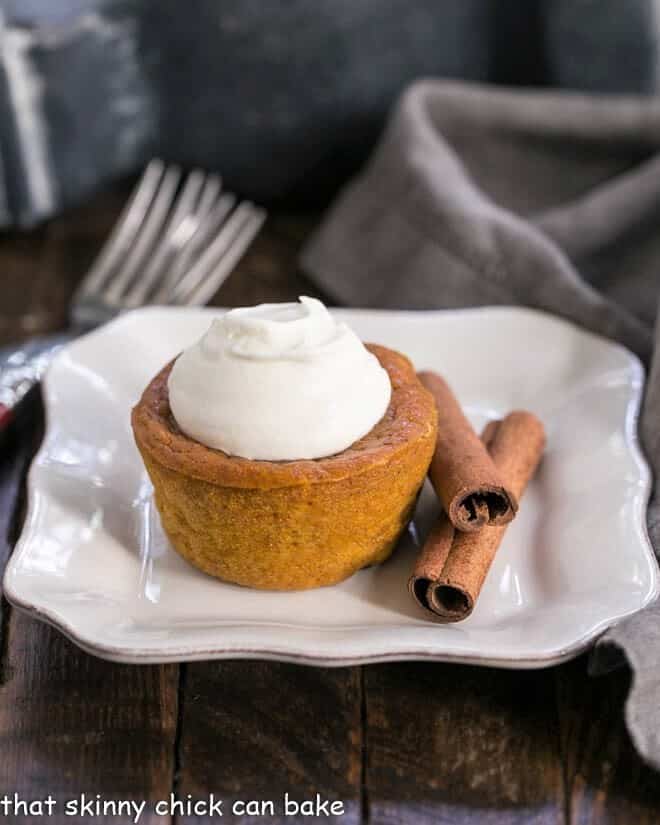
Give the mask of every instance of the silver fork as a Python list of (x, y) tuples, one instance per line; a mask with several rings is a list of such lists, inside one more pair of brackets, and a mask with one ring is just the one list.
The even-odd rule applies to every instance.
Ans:
[(238, 202), (234, 194), (223, 192), (221, 177), (195, 170), (185, 177), (178, 168), (157, 159), (150, 162), (132, 193), (116, 225), (73, 297), (69, 310), (70, 328), (62, 334), (35, 339), (22, 346), (0, 351), (0, 436), (14, 416), (18, 403), (40, 379), (55, 353), (66, 342), (123, 312), (146, 304), (201, 305), (207, 303), (231, 272), (259, 230), (266, 217), (265, 211), (249, 202)]

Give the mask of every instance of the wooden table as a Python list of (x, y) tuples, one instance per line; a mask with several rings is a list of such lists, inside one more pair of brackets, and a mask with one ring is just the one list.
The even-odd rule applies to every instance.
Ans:
[[(50, 819), (7, 817), (6, 822), (131, 822), (130, 816), (71, 819), (61, 806), (82, 793), (114, 800), (166, 800), (172, 791), (180, 798), (224, 798), (224, 822), (310, 822), (311, 817), (231, 817), (231, 800), (274, 800), (279, 811), (285, 791), (298, 800), (320, 796), (345, 803), (341, 823), (445, 823), (449, 825), (531, 823), (660, 823), (660, 777), (643, 766), (630, 744), (621, 718), (628, 685), (626, 671), (590, 679), (586, 659), (533, 673), (427, 663), (408, 663), (329, 669), (260, 662), (219, 662), (156, 666), (126, 666), (108, 663), (85, 654), (52, 629), (11, 609), (3, 600), (0, 629), (0, 793), (34, 801), (52, 794), (60, 804)], [(36, 231), (0, 238), (0, 344), (64, 325), (68, 298), (116, 216), (122, 196), (115, 192)], [(296, 253), (314, 218), (276, 215), (216, 298), (216, 303), (229, 306), (293, 298), (317, 292), (296, 270)], [(4, 565), (19, 532), (25, 504), (24, 473), (39, 440), (41, 411), (35, 403), (19, 437), (3, 451), (0, 467), (0, 567)], [(215, 817), (159, 814), (145, 811), (140, 823), (217, 822)]]

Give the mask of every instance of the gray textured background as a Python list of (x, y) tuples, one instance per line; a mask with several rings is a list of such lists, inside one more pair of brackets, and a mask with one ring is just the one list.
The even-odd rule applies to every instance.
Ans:
[(380, 131), (387, 109), (407, 82), (422, 76), (454, 77), (528, 85), (538, 84), (613, 91), (655, 91), (657, 72), (657, 3), (653, 0), (466, 0), (441, 3), (430, 0), (198, 0), (193, 4), (172, 0), (3, 0), (0, 28), (0, 224), (31, 224), (78, 201), (110, 179), (135, 171), (151, 155), (220, 170), (233, 189), (266, 202), (322, 203), (361, 162)]

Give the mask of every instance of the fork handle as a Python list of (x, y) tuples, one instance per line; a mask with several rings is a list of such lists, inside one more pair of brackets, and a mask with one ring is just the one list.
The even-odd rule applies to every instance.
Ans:
[(20, 404), (30, 391), (38, 384), (56, 352), (78, 334), (75, 329), (62, 333), (34, 338), (20, 344), (0, 349), (0, 438), (3, 437), (12, 423), (20, 413)]

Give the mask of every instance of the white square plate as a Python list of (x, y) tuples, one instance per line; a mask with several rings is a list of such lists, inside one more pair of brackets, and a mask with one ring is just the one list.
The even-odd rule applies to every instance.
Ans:
[[(412, 530), (386, 564), (361, 571), (339, 586), (298, 593), (261, 592), (222, 583), (191, 568), (168, 546), (151, 500), (151, 490), (131, 433), (128, 413), (149, 380), (162, 365), (202, 333), (218, 310), (151, 308), (130, 313), (73, 343), (57, 356), (45, 380), (47, 435), (29, 473), (29, 511), (23, 533), (6, 571), (4, 591), (11, 603), (49, 622), (91, 653), (118, 661), (153, 662), (233, 657), (266, 658), (325, 665), (408, 659), (435, 659), (514, 667), (539, 667), (574, 656), (611, 624), (647, 605), (657, 593), (657, 569), (644, 524), (651, 477), (636, 442), (636, 424), (644, 373), (637, 359), (623, 348), (548, 315), (528, 310), (500, 308), (439, 312), (336, 311), (365, 340), (379, 342), (408, 354), (419, 369), (434, 369), (446, 375), (476, 426), (515, 408), (528, 408), (542, 417), (548, 432), (548, 451), (497, 556), (473, 615), (456, 626), (430, 622), (410, 598), (405, 587), (416, 549)], [(421, 498), (415, 523), (422, 535), (434, 512), (433, 494)]]

